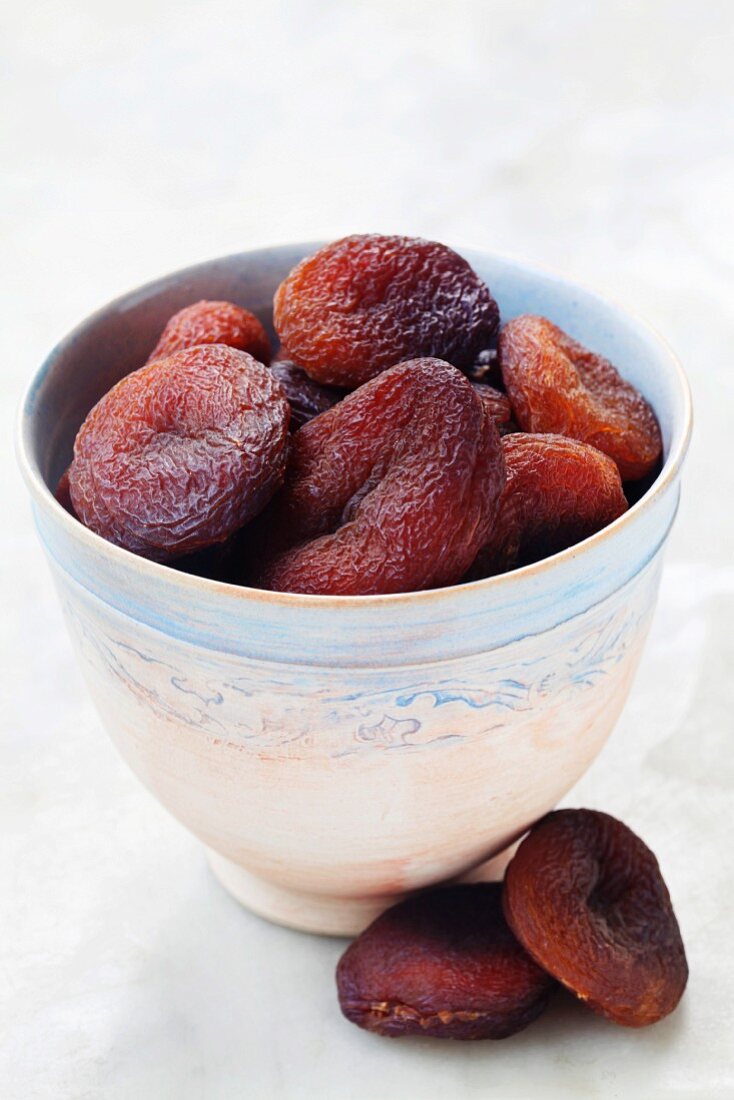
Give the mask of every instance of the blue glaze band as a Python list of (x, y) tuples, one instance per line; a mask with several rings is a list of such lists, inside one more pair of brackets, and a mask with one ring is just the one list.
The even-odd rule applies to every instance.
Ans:
[(329, 598), (266, 593), (192, 577), (141, 559), (109, 544), (82, 527), (59, 507), (48, 490), (69, 460), (74, 435), (88, 409), (113, 383), (143, 361), (170, 313), (200, 297), (229, 298), (251, 307), (269, 325), (273, 289), (294, 263), (316, 246), (302, 245), (245, 253), (191, 268), (124, 296), (87, 320), (55, 348), (30, 386), (21, 411), (19, 442), (21, 464), (34, 497), (34, 517), (42, 540), (55, 566), (94, 597), (132, 619), (176, 639), (206, 649), (272, 662), (345, 667), (376, 667), (389, 661), (411, 664), (476, 654), (544, 631), (591, 608), (625, 585), (660, 551), (674, 517), (679, 495), (679, 474), (690, 431), (690, 400), (684, 377), (672, 354), (647, 326), (596, 294), (508, 259), (462, 250), (497, 298), (504, 321), (521, 312), (540, 312), (595, 350), (607, 355), (655, 406), (663, 432), (666, 458), (663, 472), (651, 490), (623, 517), (590, 539), (548, 560), (503, 576), (441, 590), (387, 597)]

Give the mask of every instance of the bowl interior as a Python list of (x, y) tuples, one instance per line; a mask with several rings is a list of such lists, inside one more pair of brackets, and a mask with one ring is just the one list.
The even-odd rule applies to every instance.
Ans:
[[(312, 243), (252, 251), (208, 262), (162, 278), (111, 303), (82, 323), (52, 352), (31, 386), (25, 405), (27, 459), (51, 489), (71, 460), (74, 436), (88, 411), (114, 383), (144, 363), (168, 318), (180, 308), (202, 298), (229, 299), (256, 313), (273, 337), (272, 300), (274, 289), (295, 263), (318, 246)], [(688, 424), (688, 395), (685, 381), (672, 356), (646, 326), (609, 301), (563, 279), (503, 257), (461, 249), (498, 300), (503, 321), (524, 312), (543, 313), (577, 339), (609, 358), (652, 404), (660, 420), (667, 464), (684, 449)]]

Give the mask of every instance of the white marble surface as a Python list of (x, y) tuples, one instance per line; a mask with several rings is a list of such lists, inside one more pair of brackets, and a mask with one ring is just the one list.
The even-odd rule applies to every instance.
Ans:
[[(0, 724), (0, 1097), (5, 1098), (187, 1098), (556, 1097), (729, 1097), (734, 1095), (732, 908), (734, 573), (732, 425), (734, 114), (731, 5), (727, 0), (653, 0), (647, 3), (524, 2), (212, 3), (129, 1), (123, 4), (32, 2), (7, 8), (0, 43), (3, 74), (1, 403), (6, 446), (2, 479), (2, 694)], [(211, 879), (199, 848), (136, 783), (105, 740), (74, 664), (9, 449), (13, 415), (21, 388), (53, 341), (100, 302), (167, 269), (239, 248), (369, 229), (413, 232), (524, 255), (594, 285), (648, 315), (682, 356), (693, 384), (698, 419), (679, 520), (670, 546), (657, 619), (629, 705), (606, 751), (567, 801), (619, 813), (656, 849), (675, 900), (689, 953), (692, 980), (676, 1015), (645, 1033), (621, 1031), (563, 1000), (530, 1030), (505, 1043), (462, 1045), (380, 1041), (346, 1024), (337, 1013), (332, 972), (343, 944), (272, 928), (238, 908)]]

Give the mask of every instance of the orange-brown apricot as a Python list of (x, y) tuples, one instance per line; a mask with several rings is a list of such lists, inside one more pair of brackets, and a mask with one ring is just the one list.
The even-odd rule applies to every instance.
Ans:
[(499, 356), (503, 379), (517, 423), (524, 432), (561, 434), (589, 444), (609, 455), (618, 465), (623, 481), (643, 478), (657, 464), (662, 448), (660, 429), (653, 410), (639, 392), (623, 378), (609, 361), (584, 347), (543, 316), (524, 315), (507, 322), (499, 336)]
[(506, 870), (503, 899), (505, 915), (514, 933), (535, 961), (597, 1012), (624, 1026), (639, 1027), (657, 1022), (675, 1009), (685, 988), (688, 972), (684, 947), (670, 897), (653, 852), (628, 827), (609, 815), (590, 810), (560, 810), (549, 814), (530, 830)]
[(628, 509), (616, 463), (606, 455), (591, 446), (560, 435), (515, 433), (505, 436), (502, 441), (507, 477), (501, 498), (497, 517), (471, 571), (472, 578), (486, 577), (540, 560), (571, 546), (606, 526)]
[(247, 310), (230, 302), (202, 300), (182, 309), (169, 319), (155, 347), (148, 358), (148, 362), (167, 357), (176, 352), (196, 345), (221, 344), (246, 352), (266, 365), (270, 362), (271, 348), (267, 333), (258, 318)]

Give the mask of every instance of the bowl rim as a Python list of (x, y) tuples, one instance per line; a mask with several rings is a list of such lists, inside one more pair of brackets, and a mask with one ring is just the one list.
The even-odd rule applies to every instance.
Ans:
[(93, 323), (115, 308), (127, 308), (132, 298), (159, 290), (167, 283), (195, 273), (204, 267), (262, 253), (302, 250), (305, 257), (323, 245), (323, 240), (267, 246), (226, 254), (166, 273), (117, 296), (84, 318), (55, 344), (24, 388), (16, 419), (15, 446), (19, 467), (33, 498), (55, 518), (73, 539), (83, 542), (91, 553), (102, 554), (154, 582), (159, 578), (188, 591), (284, 607), (339, 608), (357, 609), (385, 605), (414, 605), (458, 592), (468, 595), (498, 590), (525, 579), (540, 576), (610, 540), (637, 520), (676, 480), (690, 444), (693, 420), (691, 389), (681, 363), (667, 341), (649, 321), (628, 306), (554, 270), (509, 253), (451, 245), (460, 255), (489, 257), (521, 271), (547, 279), (572, 291), (578, 291), (623, 315), (660, 350), (662, 360), (667, 362), (681, 399), (682, 419), (672, 446), (655, 481), (635, 504), (610, 524), (585, 539), (539, 561), (492, 577), (414, 592), (364, 595), (321, 595), (270, 591), (189, 574), (143, 557), (107, 541), (77, 520), (58, 502), (42, 476), (32, 448), (31, 433), (36, 395), (58, 355)]

